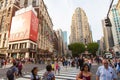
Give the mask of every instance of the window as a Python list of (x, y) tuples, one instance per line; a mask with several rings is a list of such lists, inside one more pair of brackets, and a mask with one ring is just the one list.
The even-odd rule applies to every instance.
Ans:
[(28, 0), (25, 0), (24, 4), (25, 8), (26, 6), (27, 8)]
[(18, 49), (18, 44), (15, 44), (15, 49)]
[(0, 5), (0, 10), (3, 6), (3, 2), (1, 2)]
[(2, 5), (1, 1), (0, 4), (0, 10), (2, 6)]
[(12, 49), (15, 49), (15, 44), (13, 44), (12, 47)]
[(3, 41), (3, 49), (5, 46), (5, 41)]
[(5, 16), (2, 16), (1, 22), (0, 31), (3, 31), (4, 30), (4, 26)]
[[(12, 49), (18, 49), (18, 44), (13, 44), (12, 47)], [(10, 47), (10, 49), (11, 49), (11, 48)]]
[(9, 17), (10, 16), (11, 6), (8, 10), (7, 17)]
[(34, 49), (33, 48), (33, 45), (34, 44), (30, 43), (30, 48)]
[(11, 43), (9, 46), (9, 49), (11, 49)]
[(8, 2), (8, 0), (6, 0), (5, 3), (5, 8), (7, 6)]
[(36, 0), (33, 0), (32, 4), (34, 8), (36, 5)]
[(4, 35), (4, 40), (6, 40), (6, 32)]
[(34, 45), (34, 49), (36, 49), (36, 45)]
[(20, 49), (26, 48), (27, 44), (28, 43), (20, 43)]
[(1, 34), (0, 36), (0, 45), (1, 43)]

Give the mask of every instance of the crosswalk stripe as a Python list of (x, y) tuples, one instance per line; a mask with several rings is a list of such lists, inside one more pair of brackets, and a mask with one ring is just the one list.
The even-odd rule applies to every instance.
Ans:
[[(55, 79), (58, 80), (75, 80), (76, 78), (77, 73), (78, 75), (79, 70), (75, 68), (69, 67), (67, 69), (64, 67), (62, 67), (61, 71), (60, 69), (60, 74), (56, 73), (58, 74), (55, 74)], [(23, 78), (19, 78), (16, 80), (30, 80), (31, 75), (29, 74), (27, 76), (26, 74)], [(38, 72), (38, 74), (41, 78), (42, 77), (46, 70), (42, 70)]]
[(55, 76), (56, 80), (57, 78), (62, 79), (71, 79), (75, 80), (77, 78), (73, 77), (63, 76)]
[(64, 74), (59, 74), (59, 76), (67, 76), (72, 77), (76, 77), (76, 75), (72, 75)]

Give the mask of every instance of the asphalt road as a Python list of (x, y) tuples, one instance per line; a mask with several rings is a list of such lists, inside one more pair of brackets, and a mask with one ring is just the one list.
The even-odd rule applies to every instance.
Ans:
[[(23, 75), (26, 74), (32, 73), (31, 72), (32, 68), (34, 67), (38, 67), (40, 71), (41, 70), (46, 68), (44, 67), (47, 65), (43, 64), (24, 64), (23, 66), (23, 70), (22, 71)], [(6, 76), (6, 73), (8, 69), (9, 68), (4, 68), (6, 69), (0, 69), (0, 79), (3, 78), (7, 77)]]
[[(22, 72), (24, 76), (24, 74), (30, 74), (33, 67), (38, 67), (39, 69), (40, 70), (45, 69), (46, 64), (45, 66), (45, 64), (40, 65), (42, 64), (24, 64)], [(91, 69), (92, 75), (92, 80), (95, 80), (95, 76), (97, 69), (99, 65), (94, 64)], [(4, 68), (6, 69), (0, 69), (0, 78), (5, 78), (6, 77), (6, 73), (8, 69), (9, 68)]]

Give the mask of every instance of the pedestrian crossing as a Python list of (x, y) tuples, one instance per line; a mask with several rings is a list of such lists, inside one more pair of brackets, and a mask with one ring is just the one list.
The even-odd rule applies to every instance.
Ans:
[[(55, 79), (58, 80), (75, 80), (76, 79), (76, 75), (79, 73), (79, 69), (74, 68), (76, 67), (71, 67), (65, 68), (67, 67), (61, 67), (60, 73), (58, 74), (57, 72), (55, 75)], [(30, 80), (30, 73), (29, 75), (25, 75), (21, 78), (16, 79), (18, 80)], [(42, 70), (38, 72), (38, 74), (41, 78), (42, 77), (46, 70)]]

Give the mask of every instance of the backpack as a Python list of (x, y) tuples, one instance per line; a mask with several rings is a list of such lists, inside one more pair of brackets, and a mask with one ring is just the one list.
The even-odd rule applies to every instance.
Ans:
[(13, 76), (14, 72), (14, 68), (12, 67), (10, 67), (7, 71), (6, 73), (7, 77)]
[(51, 77), (55, 75), (51, 75), (53, 74), (47, 72), (46, 75), (41, 79), (44, 80), (52, 80), (53, 77)]

